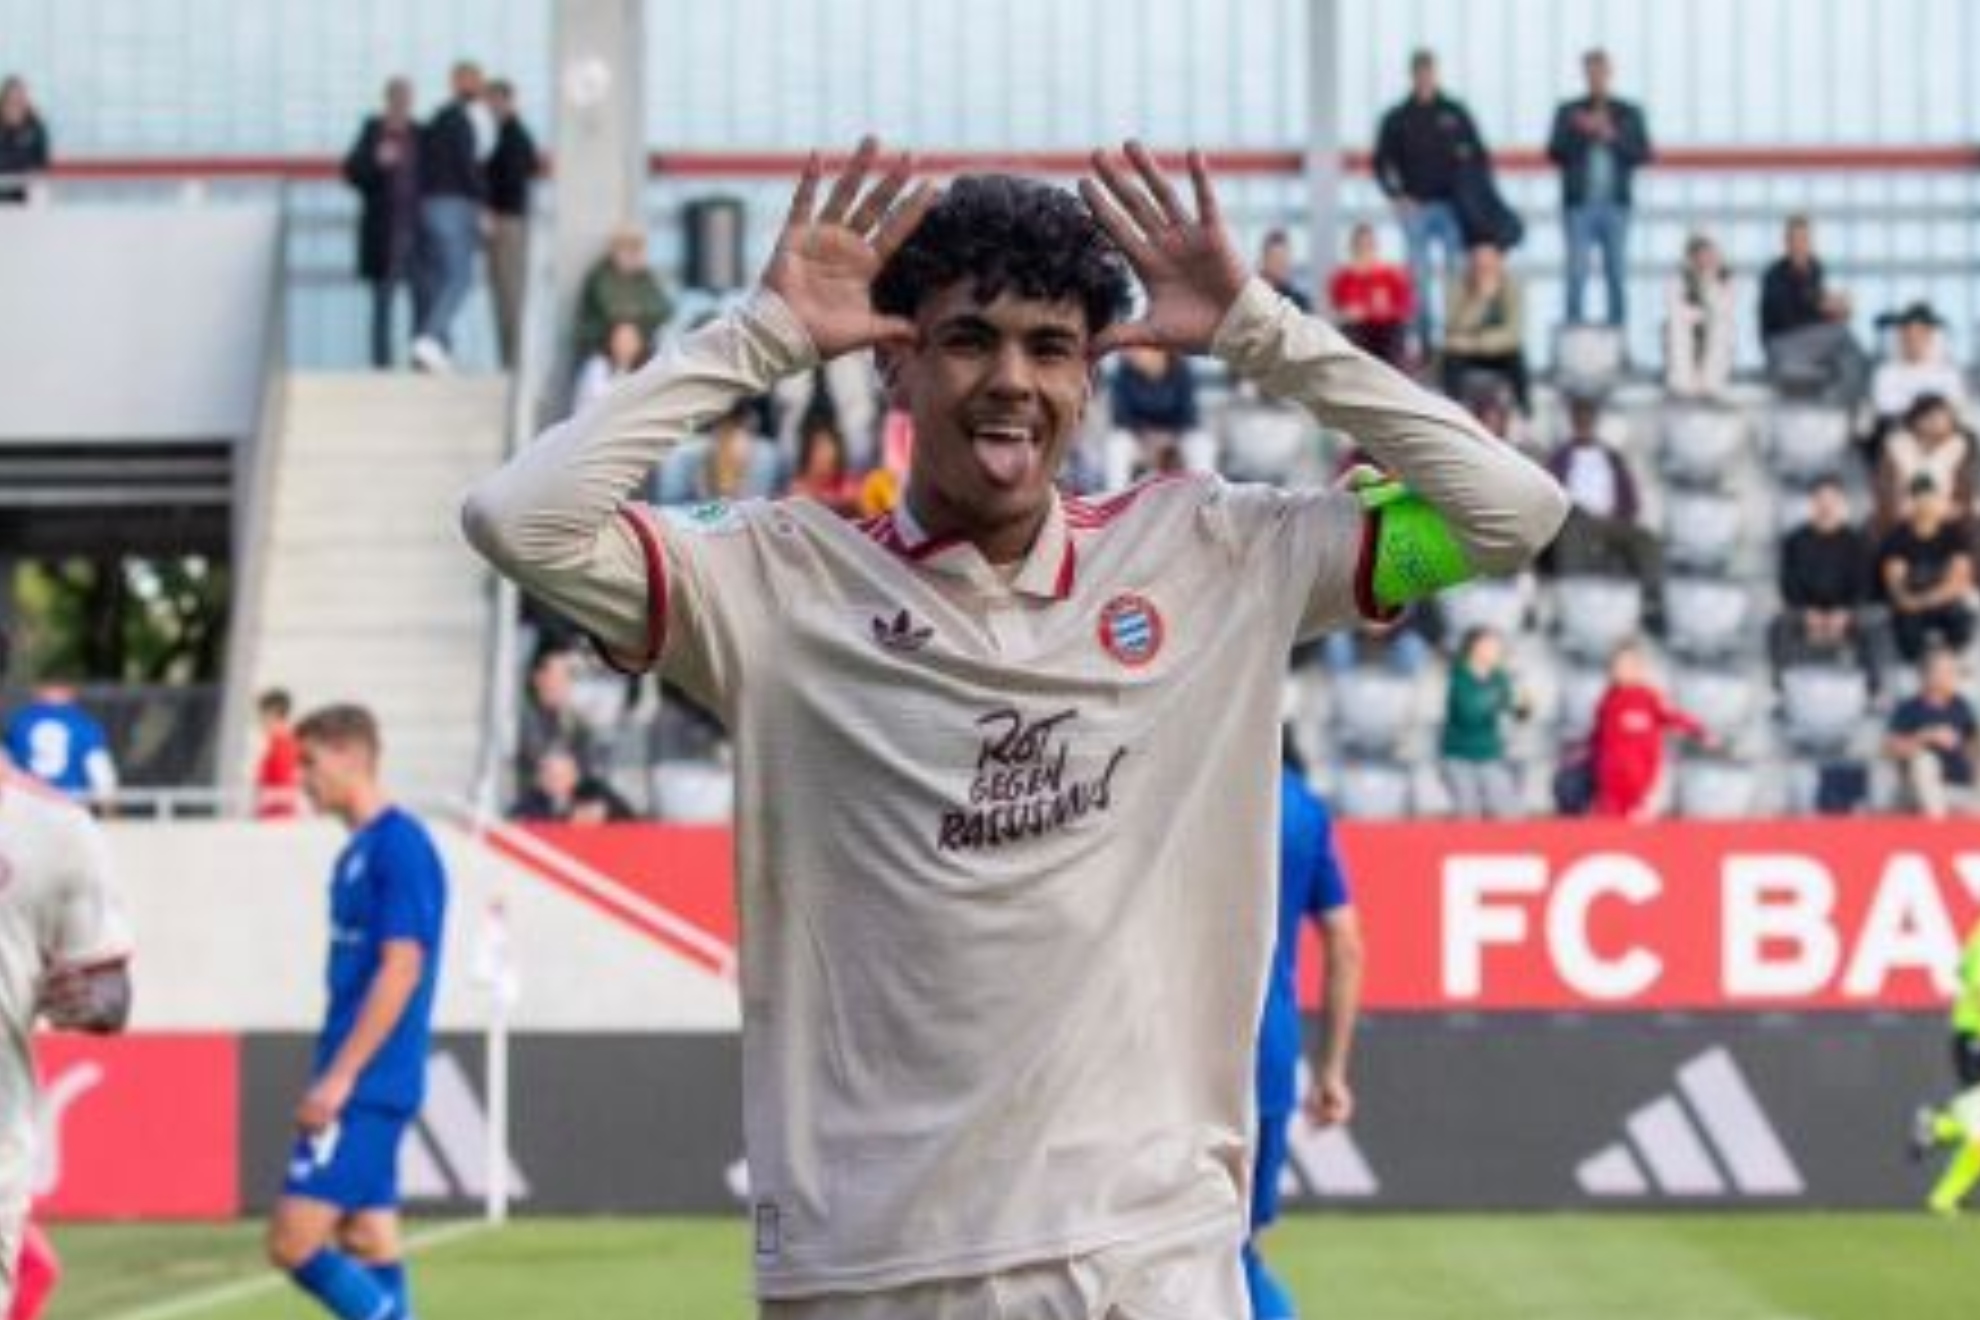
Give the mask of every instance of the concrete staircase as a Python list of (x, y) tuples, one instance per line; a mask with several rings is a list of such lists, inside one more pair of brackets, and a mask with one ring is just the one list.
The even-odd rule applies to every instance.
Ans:
[[(372, 708), (384, 726), (386, 776), (399, 794), (414, 800), (463, 794), (472, 782), (485, 714), (488, 655), (495, 631), (489, 577), (458, 534), (458, 507), (467, 485), (502, 462), (509, 395), (505, 376), (291, 375), (285, 383), (267, 471), (256, 479), (262, 510), (257, 560), (244, 576), (235, 627), (244, 640), (230, 684), (234, 712), (268, 686), (287, 687), (303, 710), (331, 701), (356, 701)], [(256, 743), (251, 724), (234, 744), (235, 774)]]

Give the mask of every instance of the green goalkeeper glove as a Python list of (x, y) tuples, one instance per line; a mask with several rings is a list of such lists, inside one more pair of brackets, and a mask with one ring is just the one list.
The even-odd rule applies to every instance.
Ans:
[(1359, 469), (1348, 478), (1349, 488), (1362, 505), (1365, 516), (1375, 521), (1373, 583), (1375, 603), (1385, 612), (1399, 609), (1475, 578), (1476, 574), (1440, 512), (1397, 479), (1370, 469)]

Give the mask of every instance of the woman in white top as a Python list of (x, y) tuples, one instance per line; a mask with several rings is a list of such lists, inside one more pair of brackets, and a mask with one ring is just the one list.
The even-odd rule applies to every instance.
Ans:
[(1684, 261), (1668, 286), (1666, 304), (1666, 384), (1671, 395), (1682, 398), (1716, 398), (1724, 395), (1731, 373), (1736, 322), (1731, 276), (1713, 239), (1696, 233), (1686, 243)]
[(649, 351), (644, 334), (637, 323), (630, 321), (618, 321), (611, 326), (603, 350), (590, 356), (581, 367), (574, 390), (573, 413), (578, 412), (611, 390), (621, 378), (638, 370), (648, 359)]

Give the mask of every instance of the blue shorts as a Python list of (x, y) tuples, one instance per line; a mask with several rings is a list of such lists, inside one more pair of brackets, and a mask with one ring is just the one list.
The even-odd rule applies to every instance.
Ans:
[(1281, 1179), (1288, 1159), (1288, 1135), (1292, 1113), (1262, 1114), (1258, 1118), (1258, 1132), (1253, 1174), (1251, 1226), (1254, 1231), (1267, 1227), (1278, 1218)]
[(347, 1107), (336, 1124), (320, 1134), (298, 1136), (288, 1164), (283, 1194), (329, 1203), (348, 1211), (394, 1209), (399, 1203), (398, 1164), (399, 1145), (412, 1115), (365, 1106)]

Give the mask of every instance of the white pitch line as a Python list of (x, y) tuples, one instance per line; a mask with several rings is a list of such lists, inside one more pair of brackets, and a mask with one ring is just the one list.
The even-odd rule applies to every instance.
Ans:
[[(286, 1277), (272, 1272), (220, 1285), (190, 1295), (116, 1314), (107, 1320), (178, 1320), (250, 1297), (277, 1291), (292, 1286)], [(403, 1253), (410, 1257), (494, 1227), (484, 1221), (469, 1221), (437, 1228), (409, 1236)]]

